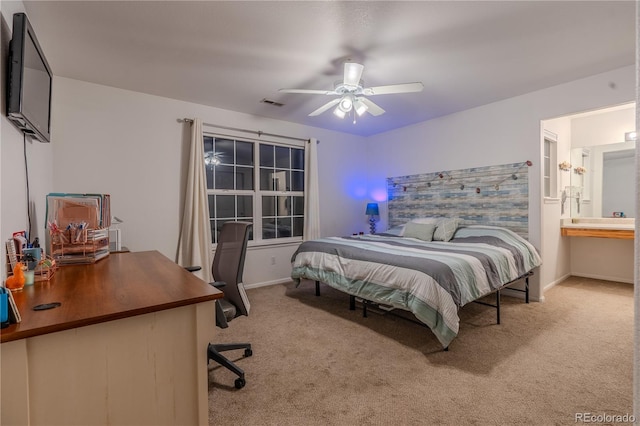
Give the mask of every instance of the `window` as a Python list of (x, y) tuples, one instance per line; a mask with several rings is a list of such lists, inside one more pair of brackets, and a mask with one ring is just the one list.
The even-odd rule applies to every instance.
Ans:
[(228, 221), (246, 221), (254, 223), (250, 239), (254, 241), (286, 240), (302, 240), (304, 224), (304, 148), (256, 141), (231, 139), (212, 136), (204, 136), (205, 161), (210, 218), (213, 243), (217, 243), (217, 237), (223, 224)]
[(543, 158), (543, 185), (544, 191), (543, 193), (545, 198), (557, 198), (557, 168), (556, 164), (557, 152), (557, 143), (556, 139), (546, 135), (544, 139)]

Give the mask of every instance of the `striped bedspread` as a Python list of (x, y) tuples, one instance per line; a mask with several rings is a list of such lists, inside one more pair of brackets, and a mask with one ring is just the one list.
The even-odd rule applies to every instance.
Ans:
[(317, 280), (349, 294), (412, 312), (419, 320), (429, 326), (443, 346), (447, 347), (457, 334), (459, 329), (458, 309), (466, 304), (492, 292), (525, 274), (541, 264), (541, 258), (531, 244), (513, 232), (504, 228), (475, 225), (459, 228), (451, 242), (436, 241), (426, 242), (418, 239), (393, 236), (382, 234), (323, 238), (302, 243), (292, 258), (292, 278), (299, 283), (301, 279)]

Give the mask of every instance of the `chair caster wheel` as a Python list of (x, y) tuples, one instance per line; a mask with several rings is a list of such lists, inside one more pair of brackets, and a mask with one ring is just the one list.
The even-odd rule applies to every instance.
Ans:
[(252, 356), (252, 350), (250, 348), (246, 348), (248, 349), (245, 349), (244, 354), (245, 357), (249, 357)]
[(244, 378), (239, 378), (235, 380), (235, 388), (237, 389), (241, 389), (245, 386), (246, 382)]

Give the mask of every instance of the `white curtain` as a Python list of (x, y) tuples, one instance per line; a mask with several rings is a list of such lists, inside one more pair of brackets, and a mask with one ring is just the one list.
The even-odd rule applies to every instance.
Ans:
[(318, 142), (315, 138), (311, 138), (307, 143), (305, 151), (305, 209), (304, 232), (304, 240), (312, 240), (320, 237), (319, 204), (319, 190), (318, 173), (317, 146)]
[(191, 140), (188, 171), (186, 186), (182, 225), (179, 242), (177, 263), (183, 266), (202, 266), (201, 270), (194, 273), (207, 282), (212, 282), (211, 267), (212, 262), (211, 247), (211, 233), (207, 193), (204, 154), (204, 146), (202, 124), (201, 119), (195, 118), (191, 126)]

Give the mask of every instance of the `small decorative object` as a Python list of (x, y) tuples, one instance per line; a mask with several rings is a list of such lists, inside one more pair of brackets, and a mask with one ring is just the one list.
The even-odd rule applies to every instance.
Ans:
[(513, 179), (511, 180), (517, 180), (518, 178), (516, 174), (512, 174), (511, 178)]
[(34, 281), (49, 281), (57, 269), (57, 265), (54, 259), (50, 256), (46, 256), (41, 260), (39, 261), (34, 271), (35, 274)]
[(574, 172), (579, 175), (582, 175), (587, 172), (587, 170), (586, 168), (582, 166), (577, 166), (579, 167), (574, 168)]
[(464, 184), (461, 184), (460, 186), (460, 190), (464, 190), (465, 187)]
[(478, 193), (478, 195), (481, 191), (481, 190), (478, 186), (476, 189), (476, 193)]
[(12, 291), (17, 291), (22, 290), (25, 284), (26, 278), (25, 280), (24, 270), (25, 266), (21, 262), (17, 262), (14, 270), (14, 274), (8, 277), (5, 283), (6, 288)]
[(375, 234), (376, 230), (375, 221), (375, 216), (379, 216), (379, 208), (377, 203), (368, 203), (366, 209), (366, 213), (369, 217), (370, 231), (371, 234)]
[(570, 171), (572, 166), (568, 161), (564, 161), (559, 164), (559, 169), (563, 171)]
[(441, 179), (444, 177), (442, 173), (440, 173), (439, 176), (440, 180)]
[(527, 166), (531, 167), (533, 164), (530, 160), (527, 160), (526, 162)]

